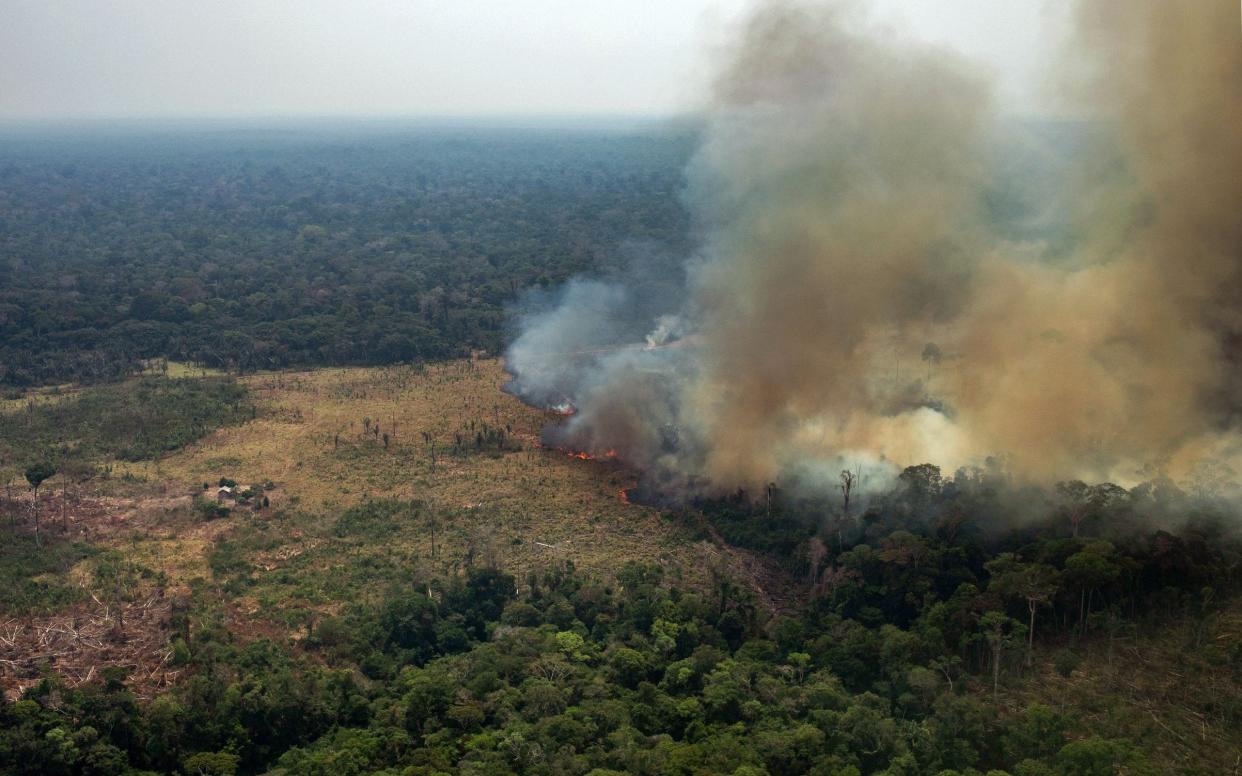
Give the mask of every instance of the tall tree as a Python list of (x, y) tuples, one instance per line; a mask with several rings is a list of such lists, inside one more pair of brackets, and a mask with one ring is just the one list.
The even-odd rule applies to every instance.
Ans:
[(1083, 520), (1087, 517), (1091, 509), (1091, 488), (1084, 482), (1077, 480), (1058, 483), (1056, 487), (1056, 502), (1058, 510), (1067, 518), (1070, 524), (1073, 537), (1077, 537)]
[(1085, 633), (1087, 621), (1091, 613), (1095, 592), (1104, 585), (1115, 580), (1120, 574), (1121, 568), (1115, 560), (1115, 550), (1113, 545), (1106, 541), (1093, 541), (1078, 552), (1068, 557), (1065, 562), (1066, 577), (1078, 586), (1080, 593), (1080, 633)]
[(992, 576), (989, 589), (1007, 598), (1024, 600), (1027, 605), (1029, 614), (1026, 664), (1030, 666), (1032, 661), (1036, 614), (1039, 607), (1050, 605), (1060, 586), (1060, 576), (1056, 568), (1040, 563), (1022, 563), (1013, 553), (1004, 553), (985, 565)]
[(843, 496), (843, 514), (848, 516), (851, 495), (856, 479), (856, 475), (848, 469), (841, 471), (840, 478), (841, 482), (840, 486)]
[(33, 464), (27, 467), (24, 474), (33, 492), (32, 511), (34, 522), (36, 545), (41, 546), (41, 540), (39, 530), (38, 497), (39, 488), (43, 482), (56, 474), (56, 467), (47, 461)]
[(982, 615), (979, 622), (978, 637), (985, 641), (991, 654), (991, 662), (994, 702), (998, 701), (1000, 671), (1004, 652), (1016, 643), (1021, 643), (1021, 638), (1025, 629), (1021, 623), (999, 611), (988, 611)]

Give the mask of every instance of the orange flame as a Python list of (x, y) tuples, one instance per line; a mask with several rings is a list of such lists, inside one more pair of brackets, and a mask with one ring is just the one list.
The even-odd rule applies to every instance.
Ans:
[(618, 456), (615, 450), (610, 449), (601, 454), (596, 455), (585, 451), (579, 451), (567, 450), (561, 449), (570, 457), (585, 460), (615, 459)]

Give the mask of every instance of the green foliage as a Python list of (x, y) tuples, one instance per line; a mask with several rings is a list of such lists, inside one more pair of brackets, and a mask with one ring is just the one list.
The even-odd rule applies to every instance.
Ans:
[(196, 493), (192, 499), (192, 509), (195, 515), (201, 520), (205, 521), (224, 518), (228, 516), (230, 512), (229, 508), (211, 499), (205, 498)]
[(27, 531), (1, 526), (0, 531), (0, 590), (4, 591), (4, 604), (0, 611), (23, 614), (55, 611), (86, 596), (85, 591), (68, 577), (66, 572), (80, 561), (93, 555), (96, 551), (87, 545), (78, 542), (50, 541), (37, 545), (32, 534)]
[(42, 474), (41, 481), (55, 474), (57, 468), (46, 460), (49, 450), (63, 457), (89, 461), (104, 455), (131, 461), (150, 459), (189, 444), (219, 426), (241, 422), (251, 417), (250, 407), (245, 405), (246, 389), (235, 381), (217, 378), (189, 379), (147, 377), (123, 383), (91, 387), (58, 401), (27, 405), (26, 409), (0, 413), (0, 454), (11, 460), (33, 460), (27, 473)]
[(1055, 761), (1059, 773), (1065, 776), (1112, 776), (1120, 772), (1137, 776), (1154, 776), (1158, 772), (1148, 764), (1145, 757), (1127, 742), (1105, 740), (1094, 736), (1067, 744), (1058, 752)]
[(1053, 664), (1056, 670), (1062, 677), (1069, 678), (1078, 667), (1081, 662), (1080, 658), (1072, 652), (1068, 650), (1061, 650), (1054, 655)]
[(689, 135), (657, 129), (641, 132), (598, 129), (514, 130), (479, 128), (454, 131), (408, 126), (376, 131), (285, 126), (279, 131), (142, 133), (56, 138), (8, 133), (0, 153), (0, 187), (23, 204), (5, 209), (0, 249), (0, 385), (109, 381), (133, 372), (144, 358), (168, 356), (221, 368), (252, 369), (311, 364), (381, 364), (465, 355), (474, 347), (499, 352), (504, 334), (504, 308), (521, 288), (555, 282), (598, 264), (627, 240), (660, 241), (680, 250), (687, 244), (687, 218), (678, 196), (692, 143)]
[(393, 499), (370, 500), (346, 510), (337, 520), (334, 527), (334, 534), (339, 537), (359, 537), (364, 539), (381, 540), (398, 532), (401, 527), (400, 523), (416, 520), (424, 507), (421, 502), (409, 502)]
[(251, 581), (250, 575), (254, 568), (248, 559), (244, 548), (240, 542), (226, 538), (222, 534), (215, 542), (208, 556), (208, 565), (213, 575), (218, 579), (228, 584), (231, 591), (237, 593)]
[(236, 755), (228, 752), (200, 752), (186, 758), (184, 762), (184, 771), (195, 776), (235, 776), (240, 758)]
[(1045, 706), (1037, 705), (1027, 708), (1020, 718), (1014, 720), (1009, 726), (1002, 743), (1006, 757), (1012, 762), (1019, 762), (1029, 759), (1047, 759), (1058, 753), (1066, 743), (1065, 731), (1069, 728), (1070, 720)]
[(807, 521), (787, 501), (779, 490), (774, 488), (770, 503), (766, 496), (755, 499), (745, 492), (739, 492), (733, 496), (700, 505), (709, 516), (713, 525), (722, 537), (730, 544), (771, 554), (792, 566), (796, 566), (800, 548), (815, 532), (815, 526)]
[[(604, 591), (566, 568), (531, 576), (530, 591), (520, 602), (527, 627), (497, 626), (495, 619), (519, 610), (513, 579), (492, 569), (470, 569), (464, 578), (431, 584), (440, 599), (426, 595), (427, 583), (390, 591), (379, 605), (357, 605), (340, 617), (323, 618), (306, 641), (316, 659), (302, 659), (269, 641), (240, 645), (210, 615), (193, 629), (193, 643), (174, 640), (175, 663), (192, 667), (191, 678), (141, 711), (117, 679), (69, 690), (46, 681), (15, 704), (0, 706), (0, 771), (18, 773), (76, 772), (102, 766), (205, 773), (258, 773), (274, 767), (286, 774), (399, 772), (664, 773), (927, 773), (1096, 774), (1153, 772), (1133, 744), (1096, 737), (1070, 741), (1076, 721), (1037, 705), (1018, 715), (997, 714), (987, 703), (949, 691), (938, 670), (918, 665), (935, 649), (914, 632), (883, 625), (868, 639), (853, 638), (840, 617), (808, 609), (783, 638), (799, 648), (781, 647), (752, 630), (735, 651), (713, 624), (719, 611), (690, 595), (653, 585), (661, 578), (654, 567), (634, 564), (625, 568), (626, 587)], [(858, 655), (870, 685), (851, 693), (829, 667), (825, 638), (867, 644)], [(979, 623), (982, 634), (1021, 632), (1005, 615), (993, 611)], [(354, 679), (356, 666), (377, 680), (365, 688)], [(481, 632), (469, 623), (486, 619)], [(35, 702), (56, 695), (57, 704)]]
[(113, 601), (125, 601), (132, 600), (132, 596), (143, 580), (155, 580), (162, 585), (164, 581), (163, 576), (149, 568), (133, 562), (117, 550), (108, 550), (97, 555), (94, 560), (93, 579), (95, 586), (104, 591)]
[[(748, 591), (721, 565), (712, 566), (704, 590), (678, 590), (658, 564), (628, 561), (610, 581), (581, 576), (568, 562), (529, 572), (521, 585), (501, 569), (464, 563), (442, 578), (426, 577), (418, 559), (396, 553), (374, 564), (363, 558), (326, 577), (313, 563), (316, 585), (334, 587), (344, 603), (327, 615), (305, 600), (282, 611), (304, 639), (238, 643), (217, 609), (218, 595), (200, 595), (193, 614), (169, 627), (169, 660), (189, 677), (144, 709), (129, 708), (121, 676), (107, 675), (102, 685), (63, 689), (50, 681), (0, 711), (0, 772), (65, 773), (99, 768), (251, 773), (671, 773), (1004, 774), (1028, 776), (1152, 773), (1141, 736), (1101, 735), (1099, 718), (1018, 702), (1023, 666), (1034, 653), (1068, 675), (1066, 642), (1083, 651), (1120, 633), (1119, 617), (1161, 619), (1168, 610), (1183, 612), (1194, 641), (1202, 641), (1223, 597), (1234, 593), (1238, 541), (1216, 522), (1196, 521), (1177, 537), (1158, 531), (1100, 538), (1078, 535), (1058, 516), (1007, 531), (971, 531), (971, 514), (995, 514), (970, 477), (941, 478), (925, 466), (838, 536), (832, 522), (819, 536), (823, 567), (802, 569), (813, 582), (811, 599), (764, 624)], [(362, 503), (329, 523), (318, 563), (416, 529), (431, 517), (425, 504), (393, 500)], [(265, 521), (254, 519), (215, 539), (207, 560), (222, 591), (278, 600), (253, 564), (282, 541)], [(94, 584), (122, 599), (153, 573), (109, 552), (96, 561)], [(1194, 717), (1224, 727), (1242, 718), (1235, 697), (1227, 693), (1192, 702)], [(1239, 677), (1242, 649), (1228, 643), (1202, 648), (1222, 677)], [(804, 506), (774, 493), (773, 512), (794, 521)], [(1092, 606), (1102, 613), (1096, 632), (1081, 627)], [(1033, 612), (1046, 610), (1037, 634), (1027, 632)], [(15, 567), (10, 577), (47, 567)], [(47, 557), (71, 547), (52, 542)]]
[(56, 467), (48, 462), (44, 461), (32, 464), (26, 467), (24, 475), (31, 488), (37, 490), (42, 483), (56, 474)]

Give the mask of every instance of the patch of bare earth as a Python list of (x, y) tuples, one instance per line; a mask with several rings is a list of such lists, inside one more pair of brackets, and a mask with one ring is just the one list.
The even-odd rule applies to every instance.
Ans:
[(7, 696), (14, 698), (49, 672), (57, 673), (71, 687), (100, 678), (105, 668), (120, 667), (128, 673), (130, 686), (139, 697), (147, 699), (178, 678), (181, 670), (168, 665), (173, 650), (169, 645), (169, 631), (175, 598), (154, 592), (138, 600), (109, 605), (95, 597), (89, 603), (79, 604), (57, 615), (6, 619), (0, 623), (0, 685)]

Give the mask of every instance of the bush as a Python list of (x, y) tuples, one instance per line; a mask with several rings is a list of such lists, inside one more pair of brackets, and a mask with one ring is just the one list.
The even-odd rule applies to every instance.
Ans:
[(1079, 657), (1069, 650), (1059, 650), (1053, 658), (1053, 665), (1056, 670), (1062, 677), (1069, 678), (1077, 668), (1081, 661)]
[(421, 511), (422, 506), (421, 502), (412, 502), (393, 499), (370, 500), (346, 510), (337, 520), (334, 526), (334, 534), (339, 537), (348, 537), (353, 536), (372, 539), (383, 539), (398, 531), (402, 522), (415, 519)]
[(227, 517), (230, 513), (230, 509), (212, 500), (196, 495), (192, 500), (192, 511), (201, 521), (208, 521)]

